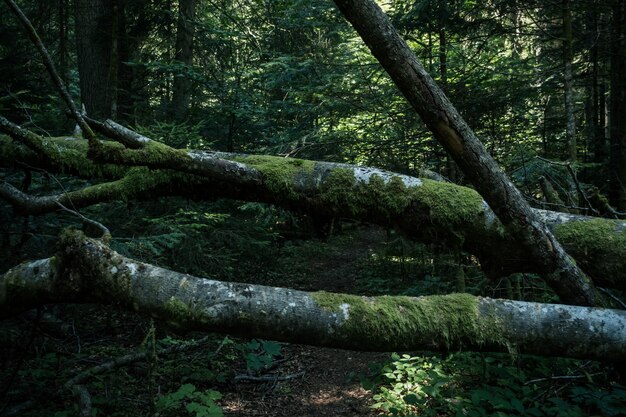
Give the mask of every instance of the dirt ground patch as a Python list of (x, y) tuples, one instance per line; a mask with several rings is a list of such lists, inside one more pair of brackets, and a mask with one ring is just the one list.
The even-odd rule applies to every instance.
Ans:
[[(390, 353), (360, 352), (287, 344), (283, 349), (287, 359), (274, 373), (282, 375), (295, 375), (304, 371), (304, 375), (286, 381), (255, 383), (238, 383), (236, 392), (225, 393), (223, 403), (225, 415), (241, 417), (248, 416), (377, 416), (370, 406), (373, 402), (371, 393), (362, 387), (358, 377), (369, 372), (368, 364), (385, 361)], [(349, 235), (349, 240), (323, 244), (324, 250), (301, 259), (301, 270), (306, 271), (306, 279), (296, 284), (297, 289), (312, 291), (351, 292), (359, 272), (359, 262), (370, 256), (371, 250), (385, 241), (385, 230), (374, 227), (357, 229)], [(274, 284), (289, 286), (287, 281)]]
[(282, 375), (294, 375), (304, 370), (304, 375), (286, 381), (257, 383), (237, 383), (237, 391), (225, 394), (222, 404), (226, 415), (235, 417), (260, 416), (290, 417), (297, 416), (373, 416), (377, 415), (370, 407), (372, 403), (371, 393), (361, 387), (358, 376), (368, 374), (368, 364), (382, 361), (390, 356), (385, 353), (359, 352), (321, 348), (299, 345), (290, 345), (285, 347), (289, 359), (276, 371)]

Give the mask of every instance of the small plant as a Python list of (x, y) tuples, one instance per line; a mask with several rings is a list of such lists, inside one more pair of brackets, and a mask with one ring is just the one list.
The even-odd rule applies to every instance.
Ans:
[(442, 389), (447, 387), (451, 380), (450, 376), (444, 371), (440, 360), (436, 358), (420, 357), (413, 357), (407, 354), (400, 356), (393, 353), (391, 362), (383, 366), (380, 372), (382, 379), (385, 383), (378, 388), (378, 393), (373, 397), (376, 402), (373, 407), (387, 413), (392, 416), (405, 416), (416, 415), (421, 412), (429, 416), (428, 410), (436, 411), (432, 404), (439, 395)]
[[(485, 356), (474, 353), (457, 353), (443, 359), (437, 356), (392, 355), (391, 361), (382, 366), (374, 379), (364, 381), (364, 386), (374, 391), (375, 408), (387, 416), (440, 416), (471, 417), (494, 416), (501, 417), (524, 416), (535, 417), (561, 416), (580, 417), (590, 415), (618, 416), (626, 415), (626, 388), (618, 384), (605, 381), (606, 375), (597, 363), (561, 359), (557, 360), (525, 356), (515, 360), (506, 355)], [(555, 377), (554, 371), (566, 373)]]
[(248, 371), (252, 373), (257, 373), (265, 368), (271, 366), (278, 357), (282, 356), (281, 351), (281, 346), (279, 343), (272, 341), (260, 341), (255, 339), (244, 345), (243, 344), (245, 358)]
[(219, 417), (223, 416), (223, 410), (214, 402), (222, 397), (218, 391), (213, 390), (197, 391), (196, 387), (192, 384), (183, 384), (177, 391), (164, 395), (157, 400), (155, 407), (157, 411), (162, 415), (179, 415), (178, 413), (182, 407), (191, 415), (197, 417)]

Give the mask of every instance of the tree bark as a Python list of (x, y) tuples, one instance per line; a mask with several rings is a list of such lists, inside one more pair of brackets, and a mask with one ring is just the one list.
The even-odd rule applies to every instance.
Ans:
[(111, 111), (113, 92), (116, 87), (110, 80), (112, 65), (118, 65), (111, 60), (112, 43), (113, 3), (108, 0), (75, 0), (75, 26), (79, 77), (82, 103), (84, 104), (88, 115), (92, 117), (103, 118), (111, 117)]
[(65, 231), (61, 239), (57, 257), (21, 264), (0, 277), (0, 317), (8, 317), (46, 303), (71, 302), (92, 302), (112, 304), (166, 321), (180, 329), (219, 332), (315, 345), (358, 350), (385, 351), (410, 350), (453, 350), (502, 351), (603, 360), (621, 360), (626, 350), (626, 311), (481, 298), (465, 294), (417, 297), (367, 297), (319, 292), (310, 293), (282, 288), (218, 281), (190, 276), (123, 257), (98, 240), (86, 238), (79, 232)]
[(593, 151), (593, 161), (597, 163), (605, 163), (607, 153), (604, 132), (603, 120), (604, 106), (603, 93), (600, 86), (601, 83), (600, 74), (599, 45), (603, 39), (599, 24), (598, 1), (594, 0), (591, 10), (588, 13), (588, 23), (589, 53), (589, 65), (591, 68), (589, 80), (591, 93), (589, 98), (591, 103), (590, 133), (590, 141)]
[[(21, 214), (40, 214), (57, 210), (56, 200), (64, 204), (71, 200), (73, 207), (79, 208), (100, 202), (151, 198), (174, 195), (200, 199), (230, 198), (276, 204), (288, 209), (332, 217), (357, 219), (396, 228), (413, 239), (455, 247), (476, 255), (486, 273), (495, 278), (518, 272), (541, 272), (542, 264), (537, 262), (532, 253), (518, 243), (514, 237), (506, 232), (490, 208), (474, 190), (465, 187), (402, 175), (372, 168), (278, 157), (177, 150), (173, 156), (179, 159), (168, 164), (168, 155), (160, 147), (126, 150), (118, 155), (120, 162), (138, 165), (150, 165), (151, 160), (166, 171), (142, 167), (130, 168), (113, 164), (97, 164), (86, 158), (87, 142), (83, 140), (49, 139), (17, 127), (0, 117), (0, 130), (10, 134), (30, 147), (34, 153), (0, 136), (0, 166), (13, 167), (18, 160), (33, 166), (44, 167), (51, 172), (63, 172), (87, 178), (99, 177), (115, 180), (54, 196), (33, 198), (6, 184), (0, 186), (0, 197), (10, 202)], [(626, 289), (626, 222), (595, 218), (534, 209), (534, 214), (554, 233), (581, 266), (590, 273), (598, 285)], [(122, 148), (117, 144), (107, 143), (112, 152), (105, 152), (109, 157)]]
[(620, 211), (626, 211), (626, 80), (624, 76), (626, 72), (626, 0), (614, 0), (613, 7), (613, 17), (611, 56), (610, 103), (610, 161), (609, 165), (610, 177), (610, 190), (609, 197), (612, 205)]
[[(175, 60), (187, 67), (191, 67), (193, 63), (194, 18), (195, 12), (196, 0), (180, 0), (177, 27), (175, 50)], [(187, 115), (191, 93), (191, 79), (185, 74), (175, 74), (173, 86), (173, 94), (171, 106), (174, 119), (180, 122), (184, 121)]]
[(576, 162), (577, 158), (576, 126), (574, 110), (573, 83), (573, 66), (572, 62), (573, 58), (572, 43), (573, 45), (572, 17), (570, 0), (562, 0), (563, 16), (563, 31), (564, 35), (563, 42), (564, 83), (565, 115), (566, 113), (566, 139), (568, 158), (571, 162)]
[(335, 0), (335, 4), (353, 26), (437, 139), (454, 159), (467, 178), (484, 198), (510, 233), (542, 264), (546, 280), (564, 302), (585, 305), (594, 305), (598, 300), (598, 295), (589, 279), (572, 260), (554, 237), (537, 219), (519, 191), (512, 184), (447, 98), (424, 69), (410, 49), (398, 34), (383, 11), (372, 0)]
[(147, 83), (145, 79), (147, 71), (143, 66), (129, 65), (127, 63), (138, 61), (141, 47), (151, 32), (154, 22), (151, 13), (150, 0), (135, 0), (131, 2), (123, 1), (118, 3), (119, 12), (118, 19), (118, 50), (117, 103), (118, 121), (137, 123), (137, 116), (146, 110), (140, 105), (147, 101), (145, 87)]
[(65, 85), (67, 85), (69, 77), (68, 68), (69, 55), (67, 46), (68, 42), (68, 27), (69, 21), (67, 0), (58, 0), (58, 28), (59, 44), (58, 48), (59, 62), (59, 68), (60, 76)]

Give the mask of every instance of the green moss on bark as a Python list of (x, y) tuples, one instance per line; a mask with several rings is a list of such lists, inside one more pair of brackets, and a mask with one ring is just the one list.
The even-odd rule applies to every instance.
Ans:
[(184, 323), (193, 316), (193, 315), (189, 307), (183, 302), (172, 296), (165, 305), (165, 309), (167, 313), (168, 319), (173, 323)]
[(173, 296), (165, 303), (164, 316), (170, 326), (172, 326), (181, 331), (189, 330), (194, 328), (201, 327), (208, 324), (210, 320), (206, 315), (206, 313), (196, 308)]
[(453, 184), (433, 181), (424, 179), (422, 185), (411, 188), (412, 199), (427, 205), (430, 210), (430, 216), (434, 222), (443, 226), (458, 225), (465, 223), (474, 221), (479, 218), (482, 218), (484, 211), (482, 198), (475, 190)]
[(483, 345), (493, 345), (508, 346), (507, 340), (503, 340), (496, 318), (479, 312), (479, 299), (468, 294), (456, 294), (415, 298), (398, 296), (364, 297), (319, 292), (311, 295), (322, 309), (347, 316), (340, 328), (348, 340), (354, 340), (356, 344), (363, 343), (369, 346), (373, 343), (380, 348), (391, 344), (400, 349), (432, 348), (437, 349), (457, 347), (468, 345), (478, 346)]
[(131, 305), (133, 297), (132, 290), (132, 272), (124, 263), (123, 257), (115, 252), (98, 240), (86, 238), (83, 232), (68, 227), (60, 234), (59, 245), (60, 272), (64, 278), (57, 283), (63, 287), (61, 290), (68, 289), (75, 292), (81, 292), (83, 288), (88, 288), (86, 292), (91, 296), (108, 302), (112, 299), (121, 305)]
[(320, 187), (320, 199), (322, 203), (336, 208), (337, 212), (346, 212), (356, 217), (362, 216), (368, 213), (372, 213), (377, 217), (381, 217), (390, 221), (404, 212), (409, 205), (411, 198), (410, 190), (404, 184), (400, 177), (394, 176), (386, 182), (381, 176), (375, 174), (371, 176), (367, 182), (359, 180), (355, 177), (353, 169), (338, 168), (332, 170), (328, 176), (323, 181)]
[[(46, 162), (62, 173), (66, 173), (75, 174), (82, 177), (113, 178), (121, 178), (129, 168), (119, 166), (112, 164), (101, 164), (95, 163), (87, 158), (88, 144), (86, 140), (66, 136), (60, 137), (45, 137), (39, 136), (31, 132), (25, 131), (24, 137), (19, 141), (48, 161)], [(18, 145), (14, 143), (6, 136), (0, 136), (0, 151), (8, 155), (13, 153), (17, 157), (25, 153), (25, 150), (19, 150)]]
[(233, 161), (240, 162), (258, 170), (261, 174), (263, 178), (263, 183), (268, 190), (277, 195), (289, 198), (297, 198), (299, 193), (297, 189), (301, 181), (305, 181), (309, 177), (315, 166), (315, 162), (305, 160), (273, 156), (259, 155), (251, 155), (249, 156), (240, 156), (232, 158)]
[(120, 143), (109, 141), (104, 142), (98, 142), (94, 146), (90, 146), (88, 156), (96, 160), (112, 161), (116, 163), (131, 165), (154, 165), (159, 166), (167, 164), (176, 165), (182, 165), (192, 162), (192, 158), (188, 154), (186, 150), (175, 149), (156, 141), (149, 141), (141, 149), (129, 149)]
[(349, 169), (338, 168), (333, 170), (329, 173), (328, 177), (324, 179), (320, 186), (320, 199), (322, 203), (329, 205), (337, 211), (341, 208), (346, 211), (354, 215), (358, 215), (366, 210), (363, 199), (359, 190), (355, 188), (356, 184), (356, 180), (353, 171)]
[(161, 188), (165, 188), (171, 184), (186, 184), (192, 187), (201, 184), (201, 178), (192, 175), (166, 171), (164, 170), (152, 170), (145, 167), (135, 167), (128, 170), (127, 174), (122, 178), (116, 181), (109, 182), (93, 185), (73, 193), (73, 200), (84, 199), (88, 201), (107, 201), (118, 200), (125, 201), (130, 200), (143, 193)]
[(596, 269), (593, 265), (598, 265), (602, 272), (602, 276), (595, 277), (604, 285), (613, 284), (618, 287), (624, 287), (617, 282), (624, 276), (623, 265), (626, 255), (626, 221), (603, 219), (593, 219), (586, 221), (577, 221), (569, 222), (558, 225), (554, 228), (554, 234), (562, 245), (566, 248), (567, 252), (579, 261), (588, 272), (592, 273)]
[(333, 169), (322, 183), (320, 188), (320, 199), (325, 204), (333, 206), (354, 216), (361, 216), (367, 213), (372, 213), (377, 217), (385, 218), (391, 221), (398, 216), (404, 215), (406, 210), (414, 205), (421, 211), (427, 210), (430, 221), (449, 233), (457, 236), (462, 242), (463, 236), (456, 231), (461, 225), (464, 229), (468, 223), (484, 220), (483, 200), (475, 190), (451, 184), (423, 179), (420, 185), (406, 187), (400, 177), (394, 176), (387, 181), (375, 174), (371, 176), (367, 182), (359, 180), (355, 177), (353, 169)]

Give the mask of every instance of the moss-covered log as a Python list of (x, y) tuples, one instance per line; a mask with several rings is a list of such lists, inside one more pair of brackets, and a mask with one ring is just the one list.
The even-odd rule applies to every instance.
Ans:
[(21, 128), (0, 116), (0, 132), (12, 137), (18, 143), (14, 143), (6, 136), (0, 135), (0, 163), (4, 166), (12, 166), (20, 162), (24, 162), (31, 166), (56, 172), (60, 172), (85, 178), (100, 178), (113, 179), (120, 178), (129, 168), (114, 164), (97, 164), (87, 159), (88, 141), (71, 137), (44, 137), (36, 134), (26, 129)]
[(471, 350), (504, 351), (608, 360), (622, 360), (626, 350), (626, 311), (479, 298), (464, 294), (418, 297), (367, 297), (319, 292), (310, 293), (282, 288), (223, 282), (186, 275), (123, 257), (98, 240), (86, 238), (79, 232), (67, 231), (62, 237), (58, 254), (53, 258), (23, 264), (11, 270), (0, 278), (0, 317), (6, 317), (47, 302), (93, 302), (112, 304), (158, 318), (186, 330), (214, 331), (293, 342), (360, 350), (390, 351), (403, 350)]
[[(26, 158), (32, 163), (40, 161), (52, 172), (66, 172), (87, 177), (99, 175), (118, 179), (60, 195), (36, 198), (28, 196), (6, 183), (0, 189), (0, 197), (9, 201), (23, 213), (38, 214), (58, 209), (55, 201), (66, 202), (71, 199), (73, 207), (79, 208), (100, 202), (175, 195), (201, 199), (211, 199), (222, 197), (276, 204), (287, 208), (326, 216), (358, 219), (397, 228), (413, 239), (455, 246), (476, 255), (487, 274), (497, 277), (517, 272), (543, 272), (539, 263), (509, 235), (479, 194), (470, 188), (392, 173), (378, 169), (342, 164), (257, 155), (237, 155), (191, 150), (197, 160), (205, 161), (214, 168), (213, 174), (195, 175), (172, 170), (162, 170), (94, 163), (86, 157), (87, 141), (61, 138), (45, 138), (29, 133), (31, 152), (5, 137), (0, 137), (0, 166), (15, 166), (16, 157)], [(599, 286), (626, 289), (626, 222), (539, 210), (534, 212), (550, 228), (557, 238)], [(220, 161), (229, 158), (236, 159), (236, 173)], [(185, 151), (176, 151), (182, 158), (177, 164), (181, 167), (186, 159)], [(227, 167), (224, 175), (214, 174), (219, 166)]]

